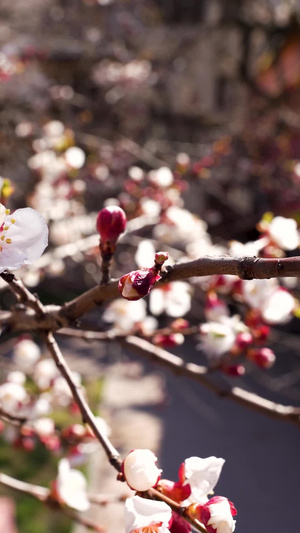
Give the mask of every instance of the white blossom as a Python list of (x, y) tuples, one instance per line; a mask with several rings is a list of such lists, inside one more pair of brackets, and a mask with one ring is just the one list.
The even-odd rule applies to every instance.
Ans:
[(222, 500), (222, 501), (209, 505), (210, 517), (207, 524), (215, 529), (217, 533), (232, 533), (235, 529), (235, 521), (232, 516), (229, 503), (227, 499)]
[(185, 460), (184, 464), (185, 466), (185, 476), (186, 480), (185, 484), (189, 484), (191, 489), (191, 494), (188, 498), (189, 502), (196, 502), (205, 503), (208, 499), (207, 497), (213, 490), (218, 481), (223, 466), (225, 462), (224, 459), (213, 456), (205, 458), (201, 458), (193, 456)]
[(11, 216), (9, 211), (0, 203), (0, 273), (7, 269), (13, 270), (19, 268), (25, 264), (30, 264), (39, 258), (48, 244), (48, 230), (45, 219), (41, 215), (31, 208), (25, 208), (16, 210)]
[(299, 244), (299, 234), (297, 228), (297, 222), (293, 219), (279, 216), (272, 219), (268, 228), (268, 232), (270, 237), (275, 244), (279, 247), (284, 250), (294, 250)]
[(23, 369), (29, 369), (39, 360), (41, 353), (39, 346), (36, 343), (29, 339), (21, 339), (15, 346), (13, 355), (14, 361), (16, 365)]
[(176, 318), (184, 316), (191, 308), (191, 286), (186, 282), (178, 281), (167, 284), (162, 288), (155, 288), (150, 293), (149, 302), (149, 306), (151, 313), (157, 316), (164, 312), (170, 316)]
[(87, 482), (83, 474), (79, 470), (71, 469), (68, 459), (62, 459), (59, 463), (56, 489), (60, 499), (68, 506), (79, 511), (86, 511), (90, 505), (87, 496)]
[(20, 404), (24, 403), (27, 399), (27, 394), (23, 386), (17, 383), (11, 382), (6, 382), (0, 386), (0, 403), (1, 407), (7, 411), (12, 412), (19, 408)]
[(129, 301), (122, 298), (119, 298), (110, 303), (106, 309), (103, 314), (103, 320), (107, 322), (113, 323), (115, 328), (120, 331), (128, 331), (138, 322), (142, 322), (146, 315), (146, 302), (142, 299), (135, 301)]
[(171, 171), (168, 167), (163, 166), (156, 170), (152, 170), (148, 173), (148, 177), (149, 181), (153, 183), (159, 187), (166, 188), (172, 185), (174, 181), (173, 173)]
[(259, 279), (255, 280), (243, 281), (242, 289), (244, 298), (246, 302), (251, 307), (259, 310), (264, 320), (271, 324), (275, 324), (286, 323), (291, 318), (295, 303), (293, 296), (287, 291), (281, 288), (276, 279)]
[(150, 500), (138, 496), (134, 496), (127, 499), (125, 503), (125, 533), (133, 533), (144, 528), (147, 533), (166, 533), (170, 530), (168, 528), (172, 517), (172, 512), (170, 507), (165, 503), (160, 501)]
[(39, 389), (44, 390), (48, 389), (53, 381), (59, 374), (59, 372), (53, 360), (49, 358), (40, 361), (36, 364), (34, 369), (33, 378)]
[(136, 449), (129, 453), (123, 462), (123, 473), (127, 483), (133, 490), (142, 491), (147, 490), (156, 485), (162, 471), (156, 467), (156, 463), (157, 459), (153, 452), (147, 449)]
[(85, 162), (85, 155), (84, 151), (80, 148), (75, 146), (67, 149), (65, 153), (64, 152), (64, 157), (69, 166), (74, 169), (79, 169), (83, 167)]

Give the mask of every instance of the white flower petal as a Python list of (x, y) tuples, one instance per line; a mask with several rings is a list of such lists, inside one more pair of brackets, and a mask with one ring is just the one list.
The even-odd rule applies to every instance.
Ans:
[(164, 531), (168, 531), (168, 526), (172, 516), (172, 512), (170, 508), (166, 503), (142, 498), (138, 496), (133, 496), (132, 498), (128, 498), (125, 503), (125, 533), (130, 533), (137, 528), (146, 527), (152, 524), (161, 523), (163, 528), (159, 529), (160, 533)]
[(161, 470), (156, 467), (156, 463), (157, 459), (153, 452), (147, 449), (136, 449), (128, 454), (123, 463), (123, 471), (126, 481), (131, 488), (138, 491), (144, 491), (149, 489), (154, 486), (157, 482), (161, 472)]
[(185, 473), (186, 481), (190, 486), (192, 491), (188, 501), (195, 502), (203, 502), (207, 500), (207, 496), (214, 488), (218, 481), (225, 460), (214, 456), (212, 456), (207, 458), (191, 457), (185, 460)]
[(286, 323), (291, 317), (293, 311), (295, 307), (295, 301), (293, 297), (290, 293), (280, 288), (276, 290), (266, 302), (262, 310), (262, 316), (264, 320), (270, 324), (279, 324)]
[(57, 482), (57, 490), (60, 497), (68, 506), (79, 511), (86, 511), (90, 505), (88, 500), (86, 491), (87, 489), (87, 483), (83, 474), (79, 471), (70, 468), (69, 461), (66, 459), (62, 459), (59, 464)]
[(292, 250), (296, 248), (299, 244), (299, 234), (297, 230), (297, 222), (293, 219), (292, 219), (279, 216), (272, 219), (268, 228), (269, 234), (271, 238), (278, 246), (284, 250)]

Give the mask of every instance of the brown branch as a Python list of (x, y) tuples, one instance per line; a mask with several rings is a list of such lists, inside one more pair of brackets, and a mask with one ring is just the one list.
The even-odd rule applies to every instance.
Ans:
[(25, 416), (20, 415), (11, 413), (0, 407), (0, 418), (4, 420), (5, 421), (17, 426), (21, 426), (23, 424), (27, 422), (28, 418)]
[(81, 387), (75, 384), (71, 371), (61, 352), (57, 343), (52, 333), (50, 332), (42, 335), (44, 341), (48, 349), (60, 372), (67, 382), (74, 399), (80, 410), (83, 422), (88, 424), (92, 430), (96, 438), (98, 439), (107, 455), (109, 461), (119, 473), (121, 469), (121, 460), (120, 455), (109, 440), (99, 429), (95, 418), (83, 394)]
[[(300, 276), (300, 256), (281, 259), (248, 257), (236, 258), (226, 256), (222, 257), (204, 257), (194, 261), (177, 264), (167, 267), (162, 280), (158, 285), (163, 283), (197, 277), (219, 274), (235, 275), (243, 279), (265, 279), (281, 277), (291, 277)], [(24, 310), (20, 309), (10, 313), (4, 312), (0, 314), (0, 325), (7, 324), (11, 330), (20, 331), (40, 330), (55, 331), (63, 327), (68, 327), (85, 314), (103, 303), (119, 297), (118, 286), (118, 280), (113, 280), (105, 285), (96, 286), (60, 307), (52, 305), (44, 307), (44, 317), (37, 318), (31, 309)]]
[(147, 341), (134, 336), (129, 336), (121, 341), (123, 345), (130, 348), (146, 358), (158, 363), (165, 365), (177, 374), (189, 377), (199, 382), (220, 397), (225, 397), (235, 402), (273, 417), (292, 422), (300, 426), (300, 407), (286, 406), (268, 400), (238, 387), (232, 387), (222, 388), (208, 379), (209, 373), (205, 367), (191, 363), (187, 363), (179, 357), (170, 353), (163, 349), (153, 345)]
[(9, 271), (3, 271), (0, 275), (4, 281), (8, 283), (10, 289), (16, 296), (19, 302), (25, 304), (31, 308), (35, 311), (37, 317), (40, 318), (44, 317), (45, 309), (43, 305), (37, 297), (28, 290), (20, 279), (16, 278), (14, 274)]
[(157, 346), (155, 346), (148, 341), (132, 335), (125, 336), (123, 335), (108, 335), (104, 332), (85, 331), (68, 329), (62, 329), (59, 334), (66, 336), (74, 336), (91, 341), (114, 340), (156, 363), (164, 365), (171, 369), (174, 373), (188, 377), (200, 383), (220, 397), (225, 397), (237, 403), (275, 418), (290, 421), (300, 426), (300, 407), (286, 406), (268, 400), (238, 387), (232, 387), (228, 386), (225, 388), (221, 387), (209, 379), (210, 374), (206, 367), (191, 363), (186, 362), (181, 358)]
[(71, 509), (60, 504), (58, 501), (54, 500), (49, 489), (48, 488), (22, 481), (11, 477), (3, 473), (0, 473), (0, 483), (4, 486), (25, 494), (29, 495), (50, 506), (50, 507), (54, 507), (53, 506), (71, 519), (77, 522), (86, 527), (94, 529), (96, 531), (101, 532), (106, 531), (104, 527), (100, 526), (91, 520), (85, 517), (80, 515), (76, 512)]

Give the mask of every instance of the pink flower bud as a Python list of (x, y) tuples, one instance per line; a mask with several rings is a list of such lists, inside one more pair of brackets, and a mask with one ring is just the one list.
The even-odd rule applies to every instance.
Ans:
[(168, 347), (172, 347), (177, 346), (183, 344), (184, 340), (185, 340), (183, 335), (182, 334), (178, 332), (179, 333), (172, 333), (167, 335), (159, 334), (155, 335), (152, 340), (153, 340), (153, 343), (159, 346)]
[(230, 365), (223, 365), (221, 368), (224, 373), (231, 376), (236, 377), (243, 376), (245, 373), (245, 369), (244, 365), (240, 364), (232, 364)]
[(183, 502), (184, 500), (188, 499), (191, 493), (191, 488), (189, 484), (183, 484), (179, 481), (180, 482), (175, 482), (165, 479), (160, 480), (157, 488), (166, 496), (175, 501), (179, 503)]
[(262, 347), (264, 348), (249, 350), (247, 354), (248, 358), (252, 360), (255, 364), (261, 368), (270, 368), (275, 363), (276, 357), (273, 351), (266, 347)]
[(110, 206), (101, 210), (98, 214), (96, 224), (96, 228), (101, 237), (101, 241), (107, 242), (108, 241), (113, 244), (115, 244), (121, 234), (125, 231), (127, 220), (125, 212), (120, 207), (116, 206)]
[(237, 348), (242, 351), (249, 347), (252, 343), (253, 342), (253, 338), (251, 334), (248, 332), (241, 332), (243, 333), (239, 333), (236, 337), (235, 343)]
[(130, 452), (124, 460), (122, 464), (122, 471), (126, 481), (130, 488), (137, 491), (145, 491), (156, 485), (161, 475), (161, 470), (156, 467), (156, 463), (157, 459), (153, 452), (147, 449), (137, 449)]
[(128, 300), (137, 300), (147, 295), (150, 291), (156, 282), (160, 277), (155, 268), (147, 268), (133, 271), (123, 276), (119, 281), (118, 288), (120, 293), (122, 297)]
[(169, 255), (168, 252), (157, 252), (155, 255), (155, 261), (158, 265), (162, 266), (166, 260), (168, 260)]

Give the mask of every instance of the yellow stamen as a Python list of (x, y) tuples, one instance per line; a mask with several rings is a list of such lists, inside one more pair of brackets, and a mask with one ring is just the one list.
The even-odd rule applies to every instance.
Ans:
[(5, 212), (6, 215), (9, 215), (10, 213), (10, 209), (6, 209)]
[(3, 226), (3, 231), (7, 231), (9, 228), (9, 226), (5, 226), (4, 228)]
[(5, 238), (5, 237), (3, 234), (0, 238), (3, 242)]
[(11, 219), (11, 223), (13, 224), (17, 221), (15, 219)]
[(8, 244), (11, 244), (12, 243), (12, 239), (8, 238), (4, 241)]

